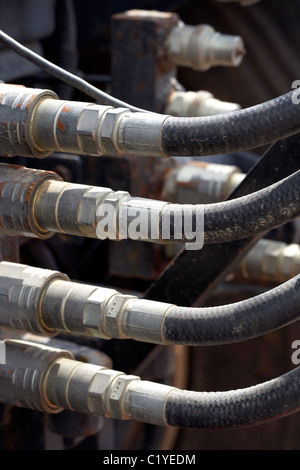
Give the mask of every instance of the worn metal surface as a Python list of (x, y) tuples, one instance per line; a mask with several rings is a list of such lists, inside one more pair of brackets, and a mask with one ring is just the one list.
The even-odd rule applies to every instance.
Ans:
[(17, 237), (13, 237), (2, 235), (0, 235), (0, 261), (5, 260), (12, 262), (19, 262), (20, 260), (19, 249), (19, 240)]
[(0, 394), (0, 401), (3, 403), (12, 404), (36, 410), (54, 413), (61, 411), (63, 408), (50, 403), (45, 394), (44, 385), (45, 377), (48, 367), (55, 363), (57, 358), (62, 357), (72, 359), (72, 354), (66, 351), (41, 345), (21, 340), (15, 340), (5, 339), (6, 353), (6, 364), (0, 366), (0, 379), (1, 383)]
[(0, 233), (12, 236), (16, 235), (23, 236), (29, 235), (42, 238), (49, 238), (52, 234), (46, 230), (40, 230), (35, 222), (33, 211), (34, 202), (37, 191), (42, 184), (49, 179), (54, 180), (60, 180), (60, 177), (54, 173), (37, 170), (31, 170), (17, 165), (1, 164), (0, 167)]
[(41, 100), (48, 98), (55, 98), (56, 94), (52, 91), (25, 87), (16, 85), (7, 85), (0, 82), (0, 103), (1, 107), (0, 120), (0, 144), (1, 156), (8, 157), (19, 155), (28, 156), (32, 156), (42, 158), (47, 156), (51, 153), (44, 149), (39, 149), (34, 145), (31, 137), (32, 123), (36, 110)]
[(178, 86), (175, 79), (176, 68), (168, 56), (165, 43), (170, 32), (180, 22), (177, 13), (151, 11), (146, 14), (140, 10), (131, 10), (131, 12), (126, 12), (113, 15), (111, 26), (111, 41), (112, 53), (111, 57), (112, 89), (112, 94), (117, 97), (133, 104), (139, 103), (140, 107), (154, 111), (163, 112), (168, 97), (173, 89)]

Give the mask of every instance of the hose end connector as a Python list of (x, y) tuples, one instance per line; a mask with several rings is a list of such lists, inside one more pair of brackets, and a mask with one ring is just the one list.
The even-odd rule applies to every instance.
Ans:
[(240, 65), (246, 52), (242, 38), (234, 35), (226, 35), (216, 32), (213, 27), (204, 24), (197, 26), (190, 26), (183, 23), (173, 29), (168, 39), (167, 45), (169, 56), (176, 65), (190, 67), (195, 70), (206, 71), (214, 66), (223, 66), (236, 67)]

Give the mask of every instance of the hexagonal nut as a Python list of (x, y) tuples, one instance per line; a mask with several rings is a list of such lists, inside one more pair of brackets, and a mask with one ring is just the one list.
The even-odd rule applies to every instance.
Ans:
[(126, 304), (129, 299), (137, 299), (136, 296), (125, 295), (119, 294), (114, 296), (108, 304), (106, 311), (105, 318), (105, 332), (109, 337), (114, 338), (127, 339), (125, 338), (129, 338), (123, 334), (122, 329), (122, 314)]
[(124, 408), (124, 400), (126, 392), (127, 387), (129, 383), (135, 380), (140, 380), (139, 376), (129, 375), (119, 375), (110, 387), (110, 391), (108, 399), (109, 405), (108, 404), (111, 417), (118, 419), (127, 419), (130, 417), (126, 415)]
[(97, 211), (102, 201), (112, 190), (108, 188), (95, 187), (91, 187), (82, 197), (78, 209), (78, 213), (77, 217), (78, 223), (80, 230), (84, 236), (89, 237), (96, 238), (97, 215)]
[(87, 300), (85, 305), (83, 321), (83, 325), (88, 334), (98, 337), (108, 339), (110, 338), (104, 333), (103, 328), (103, 320), (107, 304), (111, 297), (117, 294), (117, 291), (107, 288), (98, 288), (89, 296)]
[(80, 147), (83, 153), (94, 155), (99, 155), (100, 153), (97, 144), (96, 137), (95, 139), (96, 134), (95, 130), (97, 129), (98, 122), (101, 116), (98, 107), (95, 107), (95, 105), (91, 105), (86, 107), (82, 112), (79, 119), (77, 126), (77, 140)]
[(111, 156), (118, 156), (120, 153), (118, 149), (117, 134), (117, 129), (120, 118), (130, 110), (122, 108), (118, 108), (116, 109), (109, 109), (106, 113), (103, 121), (100, 126), (100, 136), (99, 134), (100, 141), (100, 145), (104, 153), (105, 154)]
[(108, 369), (103, 369), (96, 373), (91, 382), (89, 387), (87, 401), (88, 408), (91, 414), (99, 415), (103, 416), (107, 416), (107, 408), (106, 404), (110, 386), (111, 383), (117, 376), (122, 374), (122, 373)]

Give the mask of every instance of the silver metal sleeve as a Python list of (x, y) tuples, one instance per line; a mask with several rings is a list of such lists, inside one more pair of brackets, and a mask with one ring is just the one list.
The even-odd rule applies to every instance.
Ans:
[(67, 276), (59, 272), (1, 261), (0, 264), (0, 325), (12, 328), (40, 334), (54, 335), (57, 331), (45, 325), (43, 321), (41, 307), (44, 293), (49, 285), (55, 280), (60, 279), (68, 280)]
[(135, 240), (140, 240), (161, 243), (161, 238), (160, 229), (161, 215), (163, 210), (169, 203), (165, 201), (135, 197), (130, 197), (121, 202), (119, 209), (119, 228), (120, 238), (127, 238)]
[(66, 351), (26, 341), (18, 340), (4, 340), (6, 351), (6, 364), (0, 365), (0, 402), (47, 412), (48, 413), (56, 413), (62, 411), (62, 408), (48, 401), (45, 391), (45, 381), (49, 367), (59, 358), (63, 357), (69, 360), (73, 358), (72, 354)]
[(167, 312), (173, 305), (171, 304), (155, 301), (143, 299), (133, 299), (127, 301), (124, 308), (121, 321), (120, 322), (122, 326), (122, 333), (128, 337), (140, 341), (158, 344), (167, 344), (164, 338), (162, 329), (164, 317)]
[(140, 113), (126, 113), (122, 116), (117, 133), (118, 148), (121, 154), (132, 155), (167, 157), (169, 156), (164, 153), (161, 136), (163, 124), (169, 116), (152, 113)]
[(165, 417), (165, 406), (169, 393), (173, 391), (174, 387), (169, 386), (148, 381), (132, 381), (128, 386), (126, 395), (124, 401), (124, 410), (126, 415), (131, 418), (144, 422), (162, 426), (168, 426)]

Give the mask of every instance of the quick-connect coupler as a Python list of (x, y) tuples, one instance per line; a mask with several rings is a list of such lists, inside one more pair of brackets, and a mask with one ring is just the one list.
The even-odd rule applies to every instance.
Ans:
[[(157, 243), (186, 242), (202, 242), (202, 230), (190, 234), (189, 224), (181, 223), (185, 215), (182, 207), (170, 204), (169, 202), (137, 197), (132, 197), (127, 191), (114, 191), (108, 188), (90, 186), (65, 182), (55, 173), (39, 170), (33, 170), (18, 166), (4, 164), (0, 164), (0, 233), (40, 238), (47, 238), (55, 233), (61, 233), (92, 238), (117, 240), (130, 239), (148, 241)], [(176, 209), (178, 213), (176, 216), (179, 222), (176, 237), (172, 235), (172, 210)], [(141, 230), (136, 228), (140, 224)]]
[(241, 36), (227, 35), (216, 32), (212, 26), (204, 24), (196, 26), (185, 25), (181, 20), (178, 26), (174, 28), (169, 36), (167, 43), (168, 54), (172, 61), (177, 65), (186, 67), (190, 67), (195, 70), (205, 71), (214, 66), (225, 66), (236, 67), (240, 65), (245, 54), (245, 48)]
[[(9, 235), (20, 235), (38, 238), (46, 238), (55, 233), (61, 233), (98, 239), (122, 240), (127, 239), (140, 240), (157, 243), (172, 243), (185, 242), (189, 244), (191, 249), (197, 249), (203, 246), (204, 205), (199, 205), (194, 212), (191, 205), (182, 206), (152, 199), (133, 197), (126, 191), (113, 191), (112, 189), (64, 182), (54, 173), (28, 169), (12, 165), (0, 164), (0, 232)], [(193, 229), (192, 219), (195, 211), (196, 229)]]
[(165, 111), (168, 114), (175, 116), (189, 117), (204, 116), (209, 116), (228, 113), (240, 110), (240, 105), (236, 103), (223, 101), (215, 98), (213, 94), (204, 90), (196, 92), (190, 91), (174, 91), (170, 94)]
[(0, 365), (0, 402), (33, 409), (50, 413), (57, 413), (65, 409), (84, 413), (121, 419), (136, 419), (141, 421), (158, 425), (166, 425), (165, 406), (168, 395), (175, 387), (140, 380), (139, 376), (129, 375), (103, 367), (74, 360), (72, 354), (66, 351), (31, 342), (19, 340), (5, 340), (6, 354), (6, 364)]
[(161, 139), (161, 126), (168, 116), (152, 113), (132, 113), (128, 109), (94, 104), (93, 103), (59, 100), (56, 94), (51, 91), (27, 88), (22, 86), (0, 84), (0, 137), (1, 147), (0, 154), (7, 157), (14, 156), (29, 156), (44, 158), (54, 152), (63, 152), (75, 154), (120, 156), (125, 155), (166, 156), (162, 150)]
[(143, 299), (133, 295), (122, 294), (114, 289), (72, 282), (67, 276), (59, 272), (3, 261), (0, 265), (0, 326), (51, 336), (54, 336), (62, 332), (104, 338), (133, 339), (158, 344), (167, 344), (164, 335), (162, 326), (165, 315), (171, 304)]

